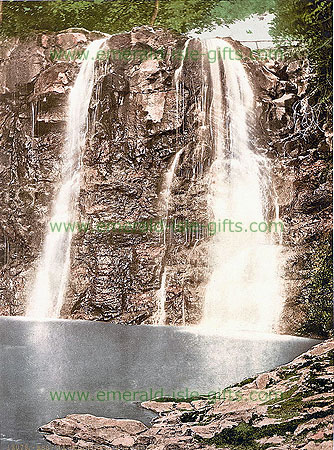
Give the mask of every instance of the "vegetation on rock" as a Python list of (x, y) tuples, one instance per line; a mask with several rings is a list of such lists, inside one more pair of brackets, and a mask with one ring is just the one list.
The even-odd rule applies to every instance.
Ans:
[(331, 117), (332, 105), (332, 94), (333, 86), (332, 82), (333, 72), (333, 60), (332, 56), (333, 50), (332, 19), (332, 2), (327, 0), (276, 0), (275, 17), (272, 26), (272, 33), (275, 38), (277, 43), (284, 43), (288, 42), (296, 44), (306, 51), (305, 52), (310, 63), (311, 77), (311, 81), (308, 92), (310, 104), (316, 109), (315, 112), (320, 122)]
[(332, 234), (329, 234), (320, 241), (316, 242), (311, 257), (308, 261), (308, 268), (310, 272), (310, 281), (305, 287), (302, 292), (302, 299), (306, 306), (306, 310), (307, 320), (299, 331), (303, 335), (312, 335), (326, 337), (331, 333), (333, 322), (332, 302), (333, 282), (332, 266), (333, 254)]

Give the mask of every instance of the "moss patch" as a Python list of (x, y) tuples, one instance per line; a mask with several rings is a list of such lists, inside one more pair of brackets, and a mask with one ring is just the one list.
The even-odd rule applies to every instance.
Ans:
[(206, 439), (201, 438), (202, 441), (210, 445), (214, 445), (217, 447), (223, 447), (228, 445), (237, 450), (249, 449), (250, 450), (263, 450), (273, 445), (263, 445), (256, 442), (260, 438), (278, 435), (283, 435), (294, 432), (297, 427), (301, 422), (300, 418), (292, 421), (276, 424), (268, 425), (261, 428), (254, 427), (244, 422), (239, 423), (237, 426), (224, 430), (212, 438)]
[(233, 449), (238, 450), (263, 450), (269, 447), (268, 446), (257, 443), (256, 440), (267, 437), (278, 436), (284, 436), (289, 439), (288, 435), (293, 433), (300, 424), (305, 422), (305, 419), (308, 420), (315, 418), (320, 418), (328, 416), (328, 411), (320, 411), (310, 415), (306, 418), (305, 417), (291, 420), (280, 423), (267, 425), (260, 428), (251, 425), (244, 422), (239, 423), (237, 426), (224, 430), (212, 438), (207, 439), (197, 436), (196, 439), (202, 442), (219, 447), (229, 446)]
[(245, 385), (253, 382), (254, 380), (255, 382), (256, 377), (251, 377), (246, 379), (245, 379), (239, 383), (238, 382), (235, 386), (241, 387)]
[(164, 403), (168, 402), (179, 403), (190, 403), (197, 400), (207, 400), (211, 398), (207, 395), (202, 395), (200, 396), (185, 398), (164, 397), (154, 398), (153, 401), (158, 402)]
[(333, 279), (332, 267), (333, 253), (333, 247), (332, 234), (328, 233), (314, 247), (309, 259), (307, 268), (310, 280), (301, 293), (302, 299), (305, 305), (307, 320), (305, 324), (298, 330), (298, 334), (312, 336), (328, 337), (332, 335), (333, 314), (332, 305)]

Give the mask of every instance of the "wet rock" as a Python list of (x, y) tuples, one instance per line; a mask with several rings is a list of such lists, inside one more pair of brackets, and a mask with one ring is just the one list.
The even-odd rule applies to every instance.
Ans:
[[(85, 222), (128, 222), (159, 220), (166, 215), (163, 193), (166, 174), (177, 152), (183, 150), (175, 171), (168, 213), (171, 224), (188, 221), (209, 222), (207, 200), (209, 176), (213, 150), (209, 126), (203, 126), (197, 100), (202, 95), (201, 77), (202, 63), (185, 59), (182, 72), (182, 99), (176, 104), (175, 72), (182, 61), (172, 57), (172, 51), (183, 49), (187, 38), (172, 32), (140, 26), (128, 33), (111, 36), (104, 45), (110, 50), (166, 50), (165, 57), (145, 60), (110, 56), (104, 61), (96, 61), (96, 83), (90, 106), (89, 137), (83, 156), (82, 184), (78, 206), (78, 220)], [(79, 70), (78, 61), (53, 61), (51, 55), (54, 50), (81, 49), (103, 34), (80, 29), (72, 29), (59, 33), (39, 33), (33, 36), (5, 41), (0, 48), (0, 66), (1, 104), (0, 108), (1, 186), (6, 205), (0, 215), (0, 260), (1, 264), (0, 299), (0, 314), (23, 314), (40, 253), (53, 199), (60, 179), (63, 147), (66, 141), (66, 119), (68, 94)], [(283, 237), (283, 255), (289, 254), (284, 268), (288, 294), (280, 330), (292, 334), (308, 321), (304, 305), (309, 278), (313, 276), (304, 256), (316, 254), (315, 242), (325, 238), (331, 226), (331, 171), (329, 167), (332, 132), (330, 125), (319, 128), (314, 124), (314, 114), (306, 98), (308, 67), (306, 61), (257, 61), (250, 58), (243, 61), (255, 92), (253, 146), (270, 159), (281, 218), (285, 225)], [(204, 292), (208, 277), (208, 234), (191, 231), (169, 233), (167, 237), (160, 232), (131, 233), (122, 231), (115, 233), (78, 233), (72, 238), (71, 277), (61, 317), (109, 321), (121, 323), (152, 323), (157, 307), (157, 293), (161, 287), (163, 271), (166, 267), (166, 302), (167, 324), (196, 324), (201, 320)], [(192, 39), (189, 50), (201, 50), (199, 40)], [(227, 37), (245, 55), (250, 50)]]

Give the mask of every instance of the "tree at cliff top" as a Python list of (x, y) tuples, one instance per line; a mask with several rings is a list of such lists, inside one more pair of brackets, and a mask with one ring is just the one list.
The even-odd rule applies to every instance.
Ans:
[(140, 0), (136, 1), (122, 0), (97, 0), (92, 1), (56, 0), (52, 1), (9, 1), (4, 3), (3, 14), (3, 21), (0, 33), (6, 36), (15, 35), (38, 30), (49, 31), (58, 31), (72, 27), (82, 27), (92, 30), (97, 30), (111, 34), (132, 30), (133, 26), (150, 25), (154, 19), (154, 26), (169, 28), (182, 33), (195, 29), (199, 30), (211, 28), (217, 24), (230, 24), (237, 20), (241, 20), (253, 14), (261, 14), (272, 10), (276, 0), (162, 0), (158, 2), (154, 0)]

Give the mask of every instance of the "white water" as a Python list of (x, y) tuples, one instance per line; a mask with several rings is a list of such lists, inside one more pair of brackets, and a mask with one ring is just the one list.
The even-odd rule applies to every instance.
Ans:
[[(168, 239), (166, 239), (168, 219), (168, 214), (171, 192), (175, 172), (181, 155), (183, 151), (183, 147), (175, 154), (171, 165), (165, 176), (164, 186), (160, 194), (164, 209), (163, 232), (163, 242), (165, 246)], [(153, 318), (153, 323), (156, 325), (164, 325), (166, 321), (166, 313), (165, 309), (166, 295), (166, 284), (167, 270), (165, 266), (161, 280), (161, 286), (156, 295), (158, 308)], [(182, 74), (185, 58), (183, 58), (179, 67), (175, 72), (174, 78), (176, 93), (176, 127), (178, 126), (178, 122), (180, 118), (180, 102), (182, 111), (181, 118), (184, 118), (184, 87), (182, 81)], [(191, 39), (188, 39), (185, 44), (184, 53), (185, 55)]]
[[(215, 159), (212, 165), (208, 204), (215, 221), (229, 219), (234, 222), (242, 222), (244, 230), (252, 222), (268, 221), (266, 214), (268, 207), (268, 190), (271, 184), (268, 163), (264, 157), (257, 155), (251, 150), (248, 124), (251, 119), (254, 105), (254, 95), (245, 70), (241, 62), (227, 58), (223, 60), (224, 74), (217, 57), (217, 62), (209, 64), (213, 94), (209, 118), (214, 145)], [(278, 267), (280, 250), (268, 234), (250, 231), (230, 232), (227, 224), (226, 230), (216, 234), (212, 239), (211, 264), (211, 275), (206, 289), (203, 316), (201, 325), (207, 329), (254, 330), (270, 333), (278, 320), (282, 305), (280, 290), (280, 277)], [(207, 51), (232, 46), (221, 39), (206, 40)]]
[[(75, 220), (75, 209), (80, 187), (80, 178), (82, 153), (86, 140), (88, 113), (91, 97), (94, 85), (94, 59), (88, 59), (82, 62), (79, 73), (69, 96), (67, 127), (67, 137), (64, 154), (61, 185), (54, 201), (50, 222), (69, 222)], [(70, 254), (72, 233), (53, 232), (48, 228), (31, 295), (28, 301), (26, 316), (41, 319), (59, 317), (65, 294), (68, 279), (70, 262)], [(107, 38), (92, 42), (87, 49), (88, 54), (95, 54)]]
[(165, 303), (166, 299), (166, 280), (167, 272), (166, 268), (165, 268), (162, 275), (161, 286), (156, 295), (157, 295), (157, 299), (158, 307), (157, 311), (153, 319), (153, 323), (156, 325), (165, 325), (166, 319)]
[[(168, 211), (171, 192), (172, 185), (175, 172), (177, 166), (183, 149), (180, 149), (176, 154), (173, 159), (172, 163), (165, 177), (164, 188), (161, 192), (161, 197), (164, 207), (165, 215), (163, 221), (163, 242), (165, 246), (167, 241), (168, 219)], [(165, 304), (166, 298), (166, 284), (167, 270), (165, 266), (162, 276), (161, 281), (161, 286), (156, 295), (158, 308), (153, 318), (153, 323), (156, 325), (164, 325), (166, 320)]]
[(163, 236), (164, 240), (164, 244), (166, 244), (167, 223), (168, 221), (168, 212), (170, 200), (172, 185), (176, 168), (177, 168), (180, 157), (184, 149), (180, 149), (174, 157), (171, 165), (165, 176), (164, 188), (161, 192), (161, 196), (164, 207), (165, 213), (163, 221), (163, 225), (164, 231)]

